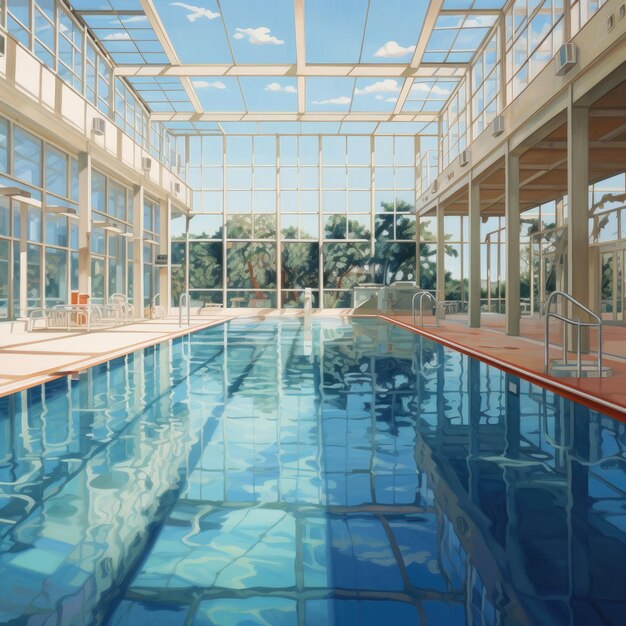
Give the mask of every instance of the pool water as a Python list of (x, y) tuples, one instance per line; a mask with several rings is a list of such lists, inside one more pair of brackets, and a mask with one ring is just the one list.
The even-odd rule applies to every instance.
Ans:
[(0, 623), (46, 625), (374, 626), (619, 625), (626, 623), (626, 425), (378, 319), (314, 321), (310, 329), (294, 318), (270, 321), (238, 320), (150, 348), (87, 370), (77, 382), (66, 378), (0, 400)]

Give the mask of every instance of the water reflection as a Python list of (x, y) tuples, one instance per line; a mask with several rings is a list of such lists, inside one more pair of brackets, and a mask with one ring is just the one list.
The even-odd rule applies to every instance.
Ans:
[(239, 321), (93, 369), (78, 384), (65, 381), (0, 400), (0, 559), (0, 576), (10, 583), (0, 590), (0, 621), (75, 624), (105, 621), (115, 625), (160, 624), (379, 625), (392, 619), (396, 625), (621, 624), (626, 620), (626, 588), (625, 425), (402, 330), (375, 320), (314, 322), (310, 335), (296, 319), (270, 322)]

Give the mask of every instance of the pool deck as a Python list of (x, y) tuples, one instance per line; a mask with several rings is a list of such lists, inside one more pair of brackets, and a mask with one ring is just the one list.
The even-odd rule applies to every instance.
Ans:
[[(300, 316), (303, 312), (293, 309), (286, 310), (250, 309), (217, 309), (212, 314), (201, 316), (192, 316), (190, 326), (179, 327), (177, 315), (163, 319), (139, 321), (135, 323), (89, 332), (82, 331), (38, 330), (29, 333), (24, 330), (22, 324), (0, 324), (0, 397), (42, 384), (71, 372), (81, 370), (144, 348), (168, 340), (239, 317), (255, 318)], [(315, 314), (345, 316), (350, 312), (346, 308), (329, 311), (315, 311)]]
[[(470, 328), (460, 321), (442, 320), (439, 327), (431, 326), (424, 327), (414, 326), (409, 315), (380, 315), (382, 319), (427, 336), (443, 344), (548, 388), (557, 393), (575, 400), (622, 421), (626, 421), (626, 360), (617, 354), (626, 342), (626, 328), (610, 327), (610, 335), (605, 336), (605, 364), (613, 368), (615, 375), (605, 378), (557, 378), (544, 374), (544, 355), (543, 332), (540, 340), (530, 337), (514, 337), (506, 335), (502, 328), (494, 327)], [(561, 350), (557, 344), (551, 348), (550, 358), (561, 357)], [(426, 322), (432, 323), (432, 318)]]

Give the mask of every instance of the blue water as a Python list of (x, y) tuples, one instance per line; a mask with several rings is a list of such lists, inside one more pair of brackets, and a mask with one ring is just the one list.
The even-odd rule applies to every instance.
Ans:
[(309, 333), (296, 318), (277, 321), (234, 321), (94, 367), (74, 382), (66, 378), (0, 400), (0, 624), (54, 625), (387, 626), (621, 625), (626, 623), (626, 425), (384, 322), (372, 319), (315, 321)]

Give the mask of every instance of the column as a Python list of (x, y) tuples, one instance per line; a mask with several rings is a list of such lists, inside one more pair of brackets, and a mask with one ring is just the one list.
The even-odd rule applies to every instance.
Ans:
[(415, 283), (417, 288), (420, 288), (421, 284), (421, 265), (420, 260), (421, 242), (420, 217), (416, 210), (416, 255), (415, 278)]
[(167, 254), (167, 265), (159, 268), (159, 282), (160, 304), (165, 316), (169, 312), (171, 295), (171, 252), (170, 248), (171, 210), (171, 200), (168, 196), (167, 202), (161, 202), (159, 206), (160, 214), (160, 240), (159, 254)]
[(506, 234), (505, 238), (506, 252), (506, 295), (505, 299), (506, 305), (506, 335), (519, 336), (520, 332), (520, 221), (519, 194), (519, 156), (511, 154), (507, 151), (505, 158), (505, 220)]
[(91, 256), (90, 241), (91, 237), (92, 183), (91, 154), (84, 152), (78, 153), (78, 164), (79, 172), (78, 176), (79, 194), (78, 226), (79, 230), (78, 273), (78, 287), (80, 293), (85, 293), (91, 296)]
[(19, 248), (20, 260), (19, 264), (20, 268), (19, 281), (19, 317), (24, 320), (28, 318), (28, 284), (27, 286), (28, 277), (28, 205), (14, 200), (13, 206), (19, 206), (20, 216), (20, 244)]
[(468, 223), (469, 235), (469, 283), (468, 306), (469, 327), (474, 328), (479, 328), (481, 319), (481, 281), (480, 250), (481, 245), (480, 238), (480, 225), (481, 221), (480, 210), (480, 185), (470, 179), (469, 188), (469, 216)]
[(437, 299), (442, 302), (445, 298), (445, 239), (444, 216), (444, 209), (437, 200), (436, 216), (437, 224), (437, 237), (436, 260), (436, 279)]
[(589, 244), (588, 221), (589, 209), (588, 184), (588, 110), (583, 107), (577, 107), (570, 103), (568, 110), (567, 172), (568, 180), (568, 240), (567, 259), (568, 287), (570, 294), (584, 305), (589, 307), (593, 304), (590, 300), (589, 277)]
[(136, 318), (141, 319), (145, 318), (144, 311), (144, 271), (143, 252), (144, 210), (144, 189), (142, 185), (135, 185), (133, 188), (133, 229), (134, 237), (133, 254), (134, 258), (133, 275), (133, 302), (135, 309), (135, 314)]

